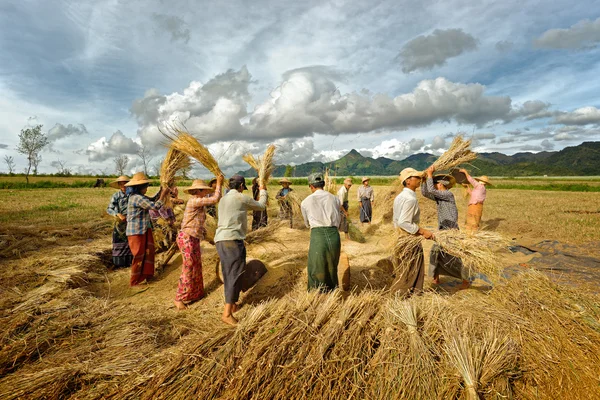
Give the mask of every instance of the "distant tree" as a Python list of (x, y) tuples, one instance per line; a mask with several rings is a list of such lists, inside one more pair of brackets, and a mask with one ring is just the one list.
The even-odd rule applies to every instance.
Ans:
[(293, 176), (293, 172), (294, 168), (290, 165), (286, 165), (286, 168), (284, 173), (284, 177), (291, 177)]
[(187, 180), (190, 179), (189, 176), (190, 172), (191, 174), (192, 166), (190, 166), (186, 168), (182, 168), (181, 171), (182, 177)]
[(14, 174), (15, 167), (14, 158), (11, 156), (5, 155), (4, 160), (7, 165), (9, 174), (12, 175)]
[(70, 168), (67, 168), (67, 162), (59, 159), (50, 165), (54, 166), (57, 170), (58, 175), (67, 176), (68, 176), (72, 175), (71, 170)]
[(41, 160), (40, 152), (48, 145), (49, 141), (46, 135), (41, 132), (42, 125), (37, 125), (32, 128), (22, 129), (19, 135), (19, 145), (16, 147), (18, 152), (27, 156), (28, 166), (25, 172), (27, 185), (29, 182), (28, 178), (33, 166), (34, 169), (34, 175), (37, 174), (38, 166)]
[(137, 153), (138, 157), (141, 159), (143, 166), (145, 175), (149, 177), (149, 167), (150, 163), (153, 158), (150, 153), (150, 149), (145, 145), (143, 143)]
[(129, 158), (125, 155), (116, 156), (113, 160), (115, 164), (115, 168), (117, 175), (125, 175), (125, 171), (129, 162)]
[(156, 177), (160, 177), (160, 173), (161, 167), (162, 162), (159, 161), (154, 163), (153, 170)]

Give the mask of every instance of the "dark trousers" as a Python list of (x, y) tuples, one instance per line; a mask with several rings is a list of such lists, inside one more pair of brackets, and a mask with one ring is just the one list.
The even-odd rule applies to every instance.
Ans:
[(245, 269), (246, 263), (246, 248), (243, 240), (229, 240), (216, 242), (216, 248), (221, 261), (223, 281), (224, 281), (225, 302), (228, 304), (236, 303), (239, 299), (239, 295), (241, 290), (241, 279)]

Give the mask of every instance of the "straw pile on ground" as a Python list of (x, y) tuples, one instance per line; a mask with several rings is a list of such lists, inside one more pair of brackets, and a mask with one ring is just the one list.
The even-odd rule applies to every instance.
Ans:
[[(189, 167), (191, 163), (189, 157), (185, 154), (175, 149), (171, 148), (167, 151), (165, 158), (161, 164), (160, 173), (160, 182), (162, 190), (169, 190), (175, 186), (175, 177), (177, 172), (181, 170)], [(167, 196), (164, 201), (166, 207), (172, 207), (171, 197)]]
[(365, 243), (366, 239), (362, 232), (348, 219), (347, 218), (348, 228), (348, 234), (351, 240), (361, 243)]
[(33, 304), (31, 294), (13, 295), (3, 305), (0, 339), (0, 398), (157, 399), (200, 398), (330, 398), (334, 399), (445, 398), (493, 399), (502, 398), (595, 398), (600, 380), (600, 298), (551, 283), (545, 276), (535, 272), (523, 273), (485, 293), (472, 290), (448, 297), (431, 292), (405, 300), (365, 288), (360, 294), (306, 292), (304, 276), (285, 297), (242, 307), (238, 329), (222, 327), (215, 313), (202, 300), (192, 312), (178, 313), (149, 304), (136, 307), (128, 301), (118, 303), (96, 296), (86, 287), (101, 259), (88, 260), (75, 271), (60, 272), (59, 264), (65, 264), (75, 256), (67, 254), (49, 269), (48, 278), (58, 289), (50, 296), (38, 296)]

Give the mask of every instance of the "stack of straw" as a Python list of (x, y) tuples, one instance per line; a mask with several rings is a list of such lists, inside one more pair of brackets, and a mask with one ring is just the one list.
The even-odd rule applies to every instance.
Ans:
[(326, 168), (324, 176), (325, 184), (325, 186), (324, 190), (329, 192), (334, 195), (337, 195), (337, 186), (334, 179), (330, 176), (330, 168)]
[(259, 159), (258, 164), (258, 183), (266, 188), (268, 184), (270, 178), (274, 169), (274, 156), (276, 148), (275, 146), (271, 144), (267, 148), (263, 156)]

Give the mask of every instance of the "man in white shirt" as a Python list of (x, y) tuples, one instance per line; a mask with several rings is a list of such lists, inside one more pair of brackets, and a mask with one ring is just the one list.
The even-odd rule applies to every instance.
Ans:
[(338, 266), (341, 246), (338, 228), (340, 221), (340, 201), (336, 196), (324, 190), (325, 181), (322, 173), (313, 173), (307, 178), (312, 194), (303, 200), (301, 204), (301, 209), (305, 224), (311, 229), (308, 259), (308, 289), (334, 290), (338, 285)]
[[(393, 214), (393, 222), (395, 227), (405, 234), (417, 235), (421, 235), (428, 239), (433, 239), (433, 233), (427, 230), (419, 227), (420, 217), (420, 211), (417, 197), (415, 191), (420, 186), (423, 173), (412, 168), (406, 168), (400, 172), (400, 179), (404, 187), (401, 193), (394, 199)], [(421, 292), (423, 288), (424, 276), (424, 258), (422, 246), (412, 249), (408, 249), (402, 254), (406, 259), (415, 261), (406, 266), (405, 270), (401, 271), (401, 275), (394, 284), (393, 289), (403, 294), (408, 294)]]
[(225, 305), (222, 319), (226, 324), (236, 325), (237, 321), (233, 316), (241, 289), (241, 277), (246, 267), (246, 250), (244, 242), (247, 231), (247, 214), (248, 210), (257, 211), (266, 209), (267, 195), (266, 189), (262, 184), (259, 188), (259, 200), (255, 201), (251, 198), (242, 194), (243, 190), (247, 190), (244, 177), (235, 174), (229, 181), (229, 192), (220, 199), (218, 210), (218, 224), (214, 239), (221, 262), (225, 296)]
[(345, 238), (349, 240), (348, 227), (348, 219), (347, 221), (349, 207), (348, 196), (349, 191), (352, 185), (352, 181), (351, 178), (346, 178), (342, 187), (338, 190), (337, 195), (339, 201), (341, 205), (340, 210), (340, 221), (339, 230), (345, 233)]

